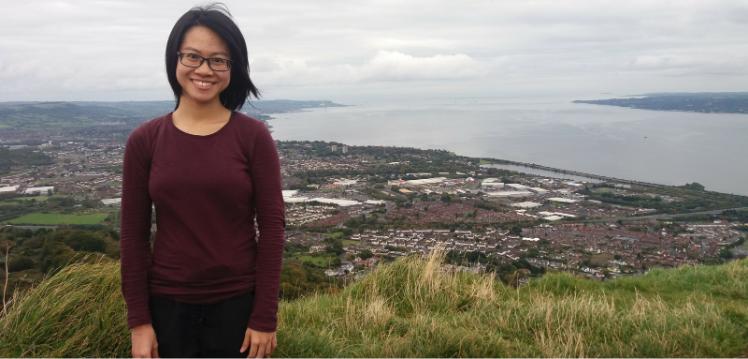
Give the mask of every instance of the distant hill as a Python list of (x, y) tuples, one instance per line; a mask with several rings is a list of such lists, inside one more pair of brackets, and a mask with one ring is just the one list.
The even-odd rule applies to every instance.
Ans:
[[(74, 101), (56, 101), (54, 102), (0, 102), (0, 131), (5, 129), (20, 130), (34, 130), (76, 128), (92, 126), (110, 126), (123, 125), (134, 127), (139, 123), (174, 110), (174, 101), (132, 101), (110, 102)], [(344, 106), (330, 101), (263, 100), (247, 102), (241, 110), (260, 119), (268, 120), (271, 114), (295, 111), (308, 108), (331, 107)]]
[[(268, 100), (264, 101), (260, 101), (252, 102), (252, 104), (259, 112), (264, 114), (283, 113), (301, 110), (311, 108), (342, 107), (346, 106), (344, 105), (338, 104), (331, 101), (322, 101), (312, 100), (308, 101), (294, 100)], [(250, 107), (245, 108), (249, 111)]]
[(626, 107), (640, 109), (667, 111), (680, 111), (710, 113), (748, 113), (748, 92), (721, 92), (719, 93), (659, 93), (647, 94), (635, 97), (591, 100), (575, 100), (574, 103), (580, 103)]
[[(277, 357), (731, 357), (748, 356), (748, 259), (715, 266), (686, 266), (675, 269), (655, 269), (644, 275), (599, 282), (560, 273), (550, 273), (517, 289), (505, 286), (489, 275), (450, 271), (438, 253), (429, 258), (405, 257), (380, 267), (336, 294), (315, 295), (280, 304)], [(44, 281), (17, 301), (0, 320), (0, 357), (130, 357), (130, 336), (126, 327), (124, 303), (121, 296), (118, 261), (104, 260), (98, 263), (70, 265)]]

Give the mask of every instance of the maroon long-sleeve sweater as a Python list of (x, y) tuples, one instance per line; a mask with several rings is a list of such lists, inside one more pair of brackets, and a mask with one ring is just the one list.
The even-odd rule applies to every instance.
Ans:
[[(280, 165), (274, 142), (265, 123), (234, 111), (228, 123), (215, 133), (203, 136), (183, 132), (172, 123), (172, 113), (144, 122), (130, 134), (125, 148), (121, 207), (121, 266), (122, 290), (127, 307), (128, 328), (150, 323), (149, 295), (158, 295), (189, 303), (210, 303), (219, 301), (250, 290), (254, 290), (254, 304), (248, 327), (261, 331), (274, 331), (276, 327), (280, 275), (284, 240), (285, 215), (281, 189)], [(152, 251), (149, 242), (152, 203), (156, 214), (156, 233)], [(255, 214), (259, 233), (256, 239)]]

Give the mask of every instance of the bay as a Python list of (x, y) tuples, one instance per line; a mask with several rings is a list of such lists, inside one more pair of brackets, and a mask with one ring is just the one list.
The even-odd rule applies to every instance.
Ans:
[(334, 141), (352, 145), (402, 146), (430, 149), (444, 149), (460, 155), (497, 158), (626, 179), (673, 185), (698, 182), (715, 191), (748, 195), (748, 114), (714, 114), (641, 110), (608, 106), (570, 103), (574, 99), (557, 99), (457, 98), (412, 102), (365, 103), (344, 107), (315, 109), (275, 115), (271, 122), (274, 138), (281, 140), (313, 140)]

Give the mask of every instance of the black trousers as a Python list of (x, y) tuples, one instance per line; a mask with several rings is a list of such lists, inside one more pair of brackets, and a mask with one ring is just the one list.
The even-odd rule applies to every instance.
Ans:
[(247, 292), (217, 303), (207, 304), (193, 304), (180, 302), (164, 297), (150, 296), (150, 307), (152, 323), (157, 337), (159, 357), (241, 357), (246, 358), (249, 351), (248, 347), (243, 353), (239, 351), (243, 342), (253, 304), (253, 292)]

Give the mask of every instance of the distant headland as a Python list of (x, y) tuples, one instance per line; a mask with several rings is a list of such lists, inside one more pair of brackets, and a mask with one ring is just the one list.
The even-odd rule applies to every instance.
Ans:
[(713, 92), (709, 93), (655, 93), (625, 98), (598, 99), (596, 100), (576, 100), (572, 103), (579, 103), (625, 107), (639, 109), (663, 111), (679, 111), (709, 113), (731, 113), (748, 114), (748, 92)]

